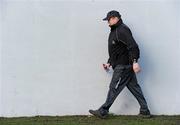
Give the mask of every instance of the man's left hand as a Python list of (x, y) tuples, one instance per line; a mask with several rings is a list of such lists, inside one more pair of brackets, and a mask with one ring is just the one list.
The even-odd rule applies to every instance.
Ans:
[(137, 73), (141, 71), (141, 69), (138, 63), (136, 62), (134, 63), (133, 64), (133, 69), (135, 73)]

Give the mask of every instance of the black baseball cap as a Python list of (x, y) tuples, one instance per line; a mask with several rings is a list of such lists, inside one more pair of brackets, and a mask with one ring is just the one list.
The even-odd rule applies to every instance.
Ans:
[(116, 17), (121, 18), (121, 16), (119, 12), (115, 10), (111, 10), (113, 11), (109, 11), (107, 14), (107, 16), (102, 20), (104, 21), (108, 20), (112, 17)]

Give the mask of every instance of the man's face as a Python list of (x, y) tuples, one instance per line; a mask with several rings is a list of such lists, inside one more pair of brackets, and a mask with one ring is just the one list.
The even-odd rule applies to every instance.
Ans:
[(111, 26), (115, 24), (119, 21), (119, 18), (117, 17), (112, 17), (108, 20), (108, 24)]

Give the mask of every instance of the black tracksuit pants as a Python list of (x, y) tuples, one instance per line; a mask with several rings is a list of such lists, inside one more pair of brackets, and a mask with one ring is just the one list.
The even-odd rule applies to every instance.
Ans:
[(126, 86), (135, 97), (140, 105), (140, 111), (147, 111), (148, 109), (147, 103), (143, 95), (143, 93), (140, 86), (139, 85), (137, 81), (136, 75), (133, 70), (132, 65), (117, 65), (114, 70), (111, 82), (110, 82), (108, 94), (105, 103), (98, 109), (102, 115), (104, 115), (108, 113), (111, 106), (116, 98), (123, 89)]

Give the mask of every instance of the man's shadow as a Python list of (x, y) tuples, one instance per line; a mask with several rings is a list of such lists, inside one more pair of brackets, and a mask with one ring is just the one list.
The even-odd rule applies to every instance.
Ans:
[(155, 83), (153, 83), (152, 84), (151, 79), (153, 79), (152, 74), (155, 74), (156, 72), (155, 67), (154, 65), (152, 56), (154, 56), (148, 51), (149, 49), (147, 48), (149, 47), (144, 44), (142, 46), (140, 43), (140, 58), (139, 63), (141, 67), (141, 71), (137, 76), (138, 83), (141, 87), (146, 100), (150, 110), (151, 112), (154, 108), (152, 96), (153, 94), (152, 95), (153, 90), (152, 90)]

